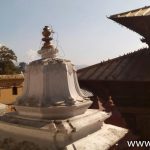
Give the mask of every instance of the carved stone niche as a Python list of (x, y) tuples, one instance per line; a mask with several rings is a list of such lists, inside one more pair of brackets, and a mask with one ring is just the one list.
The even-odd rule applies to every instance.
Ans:
[(17, 99), (15, 106), (16, 109), (18, 114), (21, 115), (31, 117), (41, 118), (56, 119), (64, 119), (78, 115), (79, 115), (85, 112), (87, 108), (91, 105), (92, 102), (84, 95), (83, 94), (79, 87), (75, 68), (74, 67), (69, 60), (58, 59), (54, 58), (56, 59), (41, 59), (30, 63), (27, 68), (25, 74), (25, 82), (23, 95)]

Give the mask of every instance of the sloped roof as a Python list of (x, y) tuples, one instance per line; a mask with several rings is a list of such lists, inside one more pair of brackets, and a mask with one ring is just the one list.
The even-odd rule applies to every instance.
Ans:
[(144, 37), (148, 37), (150, 33), (150, 6), (146, 6), (146, 7), (141, 8), (118, 14), (113, 15), (108, 18), (111, 19), (122, 25), (123, 25), (132, 30), (138, 33)]
[(13, 80), (20, 79), (24, 79), (24, 75), (22, 74), (16, 74), (14, 75), (0, 75), (0, 81), (3, 80)]
[(22, 86), (24, 79), (24, 78), (23, 74), (18, 74), (16, 75), (0, 75), (0, 88), (10, 87), (15, 86)]
[(110, 60), (93, 65), (82, 69), (78, 70), (78, 76), (79, 80), (83, 80), (110, 81), (150, 81), (150, 49), (148, 48), (144, 48), (129, 54), (115, 58)]
[(86, 89), (81, 88), (82, 93), (86, 96), (88, 97), (92, 97), (93, 95), (94, 94), (90, 91)]

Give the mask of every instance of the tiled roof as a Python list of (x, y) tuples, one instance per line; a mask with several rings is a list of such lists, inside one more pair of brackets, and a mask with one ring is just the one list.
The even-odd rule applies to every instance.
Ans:
[(22, 74), (18, 74), (14, 75), (0, 75), (0, 80), (13, 80), (20, 79), (24, 79), (24, 75)]
[(122, 56), (97, 64), (91, 66), (78, 70), (78, 76), (79, 80), (83, 80), (110, 81), (150, 81), (150, 49), (146, 48), (144, 48), (129, 54)]
[(22, 86), (24, 79), (24, 78), (23, 74), (18, 74), (16, 75), (0, 75), (0, 88), (10, 87), (15, 86)]
[(150, 6), (145, 7), (141, 8), (134, 10), (133, 10), (126, 12), (118, 14), (113, 15), (109, 17), (111, 19), (122, 25), (123, 25), (132, 30), (138, 33), (144, 37), (145, 37), (149, 36), (150, 30)]

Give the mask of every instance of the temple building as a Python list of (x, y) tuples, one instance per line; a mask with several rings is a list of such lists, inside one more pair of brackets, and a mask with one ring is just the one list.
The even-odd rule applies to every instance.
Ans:
[(0, 75), (0, 103), (8, 105), (12, 105), (16, 100), (16, 96), (17, 97), (22, 94), (23, 86), (24, 76), (22, 74), (19, 74), (15, 75)]
[[(98, 105), (97, 101), (100, 101), (102, 106), (107, 110), (111, 106), (115, 105), (120, 112), (122, 116), (125, 120), (128, 128), (131, 129), (134, 134), (139, 136), (144, 139), (148, 139), (150, 135), (150, 131), (148, 130), (150, 126), (150, 66), (150, 48), (144, 48), (137, 50), (128, 54), (112, 59), (78, 70), (78, 75), (80, 86), (85, 88), (93, 92), (95, 97), (94, 98), (95, 105), (92, 106), (96, 108)], [(120, 24), (125, 26), (130, 29), (138, 33), (143, 37), (141, 41), (146, 43), (149, 47), (150, 41), (150, 6), (134, 10), (110, 16), (109, 19), (113, 20)], [(119, 124), (119, 119), (118, 122), (114, 120), (114, 124)]]

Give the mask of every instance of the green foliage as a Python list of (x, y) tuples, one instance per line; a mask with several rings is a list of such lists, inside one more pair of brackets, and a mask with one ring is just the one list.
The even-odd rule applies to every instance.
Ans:
[(24, 73), (25, 72), (25, 68), (27, 64), (25, 62), (21, 62), (20, 61), (19, 66), (20, 71)]
[(0, 49), (0, 74), (13, 74), (20, 73), (20, 71), (18, 67), (16, 66), (15, 66), (14, 62), (17, 61), (17, 57), (13, 51), (14, 50), (12, 50), (5, 46), (1, 46)]

